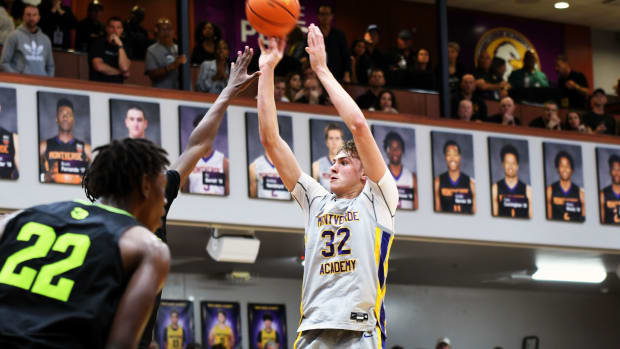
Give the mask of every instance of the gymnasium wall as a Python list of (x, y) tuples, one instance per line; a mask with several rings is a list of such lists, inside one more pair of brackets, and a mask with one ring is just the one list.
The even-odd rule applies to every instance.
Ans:
[(620, 79), (620, 33), (616, 32), (592, 29), (593, 58), (595, 87), (603, 88), (607, 93), (614, 94), (613, 86), (617, 84), (618, 79)]
[[(446, 336), (450, 338), (455, 349), (492, 348), (499, 345), (506, 349), (521, 349), (521, 338), (530, 335), (539, 336), (541, 349), (617, 348), (620, 343), (620, 334), (617, 330), (617, 325), (620, 321), (620, 300), (614, 296), (527, 291), (395, 285), (388, 282), (386, 301), (388, 337), (386, 349), (398, 344), (407, 349), (433, 349), (438, 338)], [(248, 284), (233, 285), (222, 281), (214, 281), (197, 274), (170, 274), (163, 292), (163, 299), (187, 299), (191, 296), (194, 300), (196, 339), (201, 338), (199, 304), (201, 300), (239, 302), (241, 306), (242, 336), (242, 349), (248, 349), (248, 324), (247, 303), (265, 303), (286, 304), (286, 311), (289, 349), (295, 338), (298, 323), (301, 280), (279, 279), (258, 279)]]

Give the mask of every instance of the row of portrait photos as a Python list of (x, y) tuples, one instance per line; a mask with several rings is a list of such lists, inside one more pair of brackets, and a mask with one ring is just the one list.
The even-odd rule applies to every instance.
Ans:
[[(82, 176), (92, 158), (89, 96), (38, 91), (38, 113), (40, 181), (44, 183), (80, 184)], [(473, 138), (471, 134), (431, 131), (434, 212), (474, 215), (476, 211), (476, 192)], [(493, 216), (526, 219), (533, 217), (528, 141), (510, 138), (488, 137), (492, 211)], [(585, 202), (582, 152), (580, 146), (562, 143), (543, 142), (545, 185), (546, 219), (574, 222), (585, 222)], [(399, 209), (415, 211), (418, 207), (418, 185), (416, 171), (416, 137), (414, 128), (380, 125), (372, 125), (372, 131), (387, 164), (396, 181), (399, 192)], [(247, 112), (245, 116), (249, 197), (273, 200), (291, 200), (291, 196), (261, 145), (258, 133), (258, 118), (256, 112)], [(217, 133), (212, 151), (199, 160), (182, 191), (187, 193), (222, 196), (228, 196), (230, 188), (228, 130), (226, 116)], [(109, 99), (111, 139), (134, 138), (146, 138), (161, 145), (160, 115), (158, 103), (115, 99)], [(311, 175), (329, 190), (331, 160), (345, 141), (353, 137), (343, 122), (321, 119), (310, 119)], [(620, 224), (620, 149), (596, 147), (599, 193), (601, 224)], [(17, 179), (19, 175), (19, 161), (15, 89), (0, 88), (0, 179)], [(179, 135), (181, 152), (186, 147), (190, 134), (206, 113), (207, 108), (179, 106)], [(293, 150), (293, 130), (291, 116), (278, 115), (280, 134)]]
[[(240, 304), (236, 302), (206, 301), (200, 301), (201, 330), (202, 334), (201, 342), (204, 349), (240, 349), (242, 343)], [(193, 302), (184, 300), (162, 300), (158, 312), (154, 334), (154, 338), (160, 348), (177, 349), (184, 349), (189, 343), (196, 342), (195, 337)], [(249, 303), (247, 307), (248, 311), (248, 324), (250, 349), (287, 349), (286, 307), (282, 304), (259, 304)]]

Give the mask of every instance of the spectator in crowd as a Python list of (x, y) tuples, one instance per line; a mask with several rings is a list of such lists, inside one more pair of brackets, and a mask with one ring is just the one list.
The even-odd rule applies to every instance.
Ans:
[(356, 102), (361, 109), (368, 109), (373, 106), (377, 105), (379, 101), (379, 94), (386, 84), (384, 73), (381, 69), (375, 68), (371, 71), (369, 82), (369, 88), (366, 93), (361, 95), (355, 99)]
[(129, 49), (121, 39), (123, 31), (122, 20), (118, 17), (112, 17), (108, 19), (106, 27), (106, 36), (98, 39), (92, 42), (89, 52), (88, 59), (90, 67), (90, 80), (95, 81), (115, 83), (123, 83), (124, 79), (129, 77), (129, 71), (131, 63), (127, 52)]
[(464, 67), (458, 62), (458, 58), (460, 50), (460, 45), (455, 42), (449, 42), (448, 45), (449, 78), (448, 79), (450, 91), (452, 95), (457, 93), (459, 88), (460, 81), (464, 73)]
[(368, 110), (370, 111), (378, 111), (388, 113), (398, 114), (396, 100), (395, 96), (393, 92), (389, 90), (384, 90), (380, 92), (378, 102)]
[(21, 0), (3, 0), (4, 6), (14, 22), (14, 26), (17, 27), (22, 23), (23, 14), (26, 4)]
[(488, 99), (500, 100), (502, 98), (508, 96), (508, 91), (511, 87), (509, 83), (503, 79), (506, 69), (506, 63), (504, 59), (497, 57), (492, 59), (489, 73), (484, 75), (476, 80), (476, 86), (481, 97)]
[(473, 74), (464, 74), (461, 80), (460, 87), (460, 91), (452, 97), (452, 108), (451, 113), (452, 117), (456, 117), (459, 107), (460, 101), (465, 100), (471, 101), (473, 106), (473, 118), (479, 120), (485, 120), (487, 116), (487, 107), (485, 101), (476, 94), (476, 83)]
[(549, 87), (548, 79), (544, 73), (536, 68), (536, 64), (537, 60), (534, 51), (528, 50), (525, 54), (523, 60), (523, 67), (512, 72), (508, 80), (510, 84), (513, 88), (532, 88)]
[(341, 82), (349, 83), (351, 82), (350, 73), (351, 69), (350, 62), (350, 55), (345, 34), (340, 30), (332, 27), (332, 23), (334, 16), (333, 7), (328, 4), (322, 4), (318, 10), (318, 15), (319, 27), (324, 37), (324, 40), (327, 56), (330, 57), (327, 64), (329, 69), (337, 80)]
[(487, 51), (484, 51), (479, 54), (476, 66), (474, 70), (473, 74), (476, 80), (485, 79), (491, 72), (492, 59), (490, 55)]
[(288, 75), (286, 79), (286, 90), (285, 94), (288, 100), (292, 102), (296, 101), (302, 97), (304, 92), (303, 92), (301, 76), (298, 72), (293, 72)]
[(49, 39), (40, 29), (37, 25), (40, 19), (39, 10), (35, 5), (26, 5), (24, 9), (23, 19), (23, 23), (12, 32), (7, 38), (4, 44), (0, 61), (2, 71), (14, 73), (47, 76), (53, 77), (55, 69), (51, 43)]
[(303, 96), (295, 102), (307, 104), (322, 105), (327, 105), (327, 99), (324, 92), (322, 87), (318, 79), (313, 76), (311, 76), (304, 80), (303, 87)]
[(591, 133), (591, 130), (585, 125), (582, 114), (575, 110), (570, 110), (567, 114), (565, 123), (563, 128), (567, 131), (573, 131), (585, 133)]
[(196, 46), (195, 46), (191, 56), (191, 64), (201, 64), (205, 61), (214, 60), (215, 56), (216, 46), (222, 36), (220, 28), (211, 22), (207, 21), (206, 22), (202, 22), (196, 27), (195, 34), (195, 40)]
[(152, 86), (158, 88), (179, 89), (179, 67), (187, 62), (187, 57), (183, 54), (179, 55), (178, 47), (174, 42), (174, 29), (169, 19), (165, 18), (160, 18), (156, 24), (156, 33), (158, 41), (149, 47), (147, 51), (145, 65), (145, 70), (152, 82)]
[(473, 110), (473, 104), (471, 100), (465, 99), (463, 99), (459, 102), (457, 114), (457, 119), (465, 121), (474, 121), (478, 122), (482, 121), (478, 116), (474, 115)]
[(351, 50), (352, 55), (351, 58), (351, 83), (367, 84), (370, 71), (373, 66), (371, 58), (367, 51), (367, 41), (358, 39), (354, 41)]
[(6, 6), (4, 0), (0, 0), (0, 45), (4, 44), (5, 40), (9, 35), (15, 28), (14, 24), (13, 19), (7, 11)]
[(390, 85), (402, 87), (407, 84), (408, 73), (407, 72), (414, 69), (417, 58), (416, 52), (412, 49), (412, 35), (411, 31), (407, 29), (404, 29), (399, 32), (397, 39), (396, 46), (387, 54), (386, 59), (388, 78)]
[(436, 349), (452, 349), (450, 339), (446, 337), (438, 339), (436, 346)]
[(520, 121), (515, 115), (515, 105), (514, 100), (510, 97), (504, 97), (500, 102), (500, 108), (501, 112), (497, 114), (491, 116), (486, 120), (489, 122), (502, 124), (503, 125), (516, 126), (520, 125)]
[(561, 119), (558, 114), (559, 109), (557, 103), (553, 101), (548, 101), (544, 103), (544, 114), (530, 122), (529, 127), (543, 128), (551, 130), (562, 130)]
[(135, 5), (130, 12), (130, 18), (123, 23), (125, 38), (125, 40), (132, 49), (130, 59), (135, 60), (143, 60), (145, 59), (147, 48), (153, 43), (149, 36), (149, 32), (141, 25), (145, 17), (145, 9), (137, 5)]
[(230, 70), (229, 58), (230, 54), (230, 49), (228, 43), (222, 39), (216, 44), (215, 59), (202, 62), (197, 80), (196, 89), (201, 92), (214, 93), (218, 94), (226, 87)]
[[(309, 66), (309, 62), (307, 58), (305, 50), (306, 44), (306, 39), (301, 29), (297, 25), (287, 36), (287, 42), (283, 57), (275, 69), (275, 76), (286, 76), (292, 72), (299, 71), (302, 69), (302, 65)], [(257, 63), (258, 58), (255, 59)]]
[(562, 97), (561, 106), (565, 108), (569, 108), (586, 109), (587, 97), (589, 93), (589, 86), (586, 78), (583, 73), (572, 70), (567, 58), (561, 55), (556, 58), (555, 65), (555, 70), (559, 73), (558, 86), (560, 88)]
[(286, 80), (284, 77), (276, 76), (274, 79), (274, 94), (276, 102), (290, 102), (286, 95)]
[[(376, 24), (372, 24), (367, 27), (367, 29), (363, 39), (365, 43), (366, 51), (371, 60), (370, 65), (372, 67), (377, 67), (383, 69), (385, 68), (384, 55), (380, 51), (378, 47), (380, 42), (380, 32), (378, 27)], [(352, 46), (355, 47), (355, 44)]]
[(432, 67), (430, 60), (430, 54), (428, 50), (424, 48), (420, 48), (416, 54), (416, 63), (415, 63), (412, 71), (411, 71), (409, 80), (406, 85), (411, 88), (427, 90), (435, 90), (435, 74)]
[(43, 0), (39, 6), (41, 17), (39, 25), (41, 29), (50, 39), (53, 47), (61, 48), (66, 50), (71, 48), (71, 31), (77, 26), (77, 21), (70, 7), (62, 5), (62, 0)]
[(96, 40), (105, 36), (106, 34), (106, 27), (102, 21), (103, 11), (104, 9), (99, 0), (94, 0), (89, 3), (87, 11), (87, 18), (77, 23), (76, 31), (75, 50), (80, 51), (89, 52), (91, 44)]
[(591, 110), (584, 115), (584, 124), (591, 129), (594, 133), (614, 135), (616, 132), (616, 126), (615, 119), (610, 115), (605, 113), (605, 106), (607, 103), (607, 97), (605, 91), (600, 88), (595, 90), (590, 98), (590, 102)]

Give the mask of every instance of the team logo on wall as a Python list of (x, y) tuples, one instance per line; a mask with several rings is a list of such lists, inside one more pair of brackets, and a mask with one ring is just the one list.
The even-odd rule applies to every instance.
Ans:
[(479, 40), (476, 46), (474, 61), (478, 63), (478, 58), (482, 52), (486, 52), (492, 57), (498, 57), (504, 59), (507, 63), (504, 77), (506, 80), (512, 71), (522, 68), (524, 55), (527, 50), (532, 50), (536, 57), (537, 63), (537, 69), (540, 69), (540, 60), (536, 50), (532, 43), (521, 33), (513, 29), (500, 27), (487, 31)]

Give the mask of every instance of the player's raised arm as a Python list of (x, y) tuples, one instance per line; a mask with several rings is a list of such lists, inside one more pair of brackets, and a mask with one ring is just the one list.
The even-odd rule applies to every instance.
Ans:
[(259, 42), (261, 53), (259, 60), (259, 65), (261, 73), (258, 84), (258, 106), (259, 128), (260, 139), (262, 144), (277, 170), (284, 184), (289, 191), (293, 190), (298, 180), (302, 173), (301, 169), (292, 151), (286, 142), (280, 137), (277, 116), (274, 93), (274, 71), (276, 66), (283, 56), (285, 45), (285, 39), (270, 38), (268, 49), (264, 45), (260, 39)]
[(229, 80), (227, 85), (203, 118), (190, 135), (187, 147), (177, 160), (171, 167), (180, 174), (180, 188), (184, 185), (199, 159), (210, 151), (212, 147), (222, 119), (231, 100), (248, 87), (260, 75), (260, 71), (250, 75), (247, 74), (247, 68), (252, 58), (253, 50), (246, 46), (244, 52), (239, 51), (237, 60), (231, 64)]
[(308, 39), (308, 46), (306, 50), (309, 55), (312, 68), (316, 74), (329, 95), (331, 101), (347, 126), (352, 132), (358, 152), (366, 173), (372, 182), (378, 182), (385, 174), (387, 169), (384, 160), (361, 110), (355, 102), (334, 77), (327, 67), (326, 53), (323, 35), (318, 27), (313, 24), (309, 26)]

